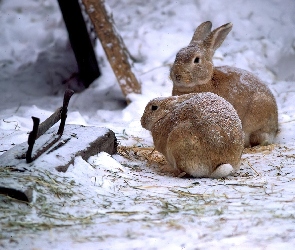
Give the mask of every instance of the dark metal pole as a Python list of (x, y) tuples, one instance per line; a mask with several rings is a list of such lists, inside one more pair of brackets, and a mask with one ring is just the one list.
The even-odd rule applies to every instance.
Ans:
[(26, 162), (28, 163), (32, 162), (32, 153), (33, 147), (37, 138), (39, 123), (40, 123), (40, 119), (36, 117), (32, 117), (33, 123), (33, 130), (29, 133), (28, 142), (28, 149), (26, 153)]
[(95, 54), (87, 29), (81, 10), (78, 0), (58, 0), (59, 5), (63, 16), (64, 21), (68, 31), (69, 37), (70, 42), (75, 55), (79, 70), (79, 76), (85, 87), (88, 87), (94, 80), (100, 76), (100, 72)]
[(68, 105), (71, 97), (74, 93), (74, 91), (69, 89), (68, 88), (65, 92), (64, 96), (63, 105), (61, 113), (61, 120), (59, 128), (57, 134), (61, 136), (63, 134), (65, 123), (67, 117)]

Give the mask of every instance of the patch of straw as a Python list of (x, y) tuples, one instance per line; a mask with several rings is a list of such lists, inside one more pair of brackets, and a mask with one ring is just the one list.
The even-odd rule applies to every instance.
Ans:
[(277, 145), (275, 144), (269, 144), (271, 145), (261, 146), (257, 146), (249, 148), (245, 148), (243, 152), (243, 154), (253, 154), (258, 153), (269, 154), (274, 150)]
[(118, 153), (122, 156), (130, 160), (135, 160), (146, 161), (150, 164), (157, 163), (161, 165), (166, 165), (167, 163), (166, 159), (165, 158), (162, 154), (151, 147), (144, 147), (124, 146), (120, 146), (122, 145), (118, 146)]

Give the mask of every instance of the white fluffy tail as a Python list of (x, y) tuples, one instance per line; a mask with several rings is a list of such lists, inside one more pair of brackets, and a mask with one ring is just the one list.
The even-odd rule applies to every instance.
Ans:
[(233, 167), (231, 166), (233, 165), (227, 164), (223, 164), (219, 166), (210, 176), (212, 178), (220, 178), (225, 177), (233, 173), (234, 171)]

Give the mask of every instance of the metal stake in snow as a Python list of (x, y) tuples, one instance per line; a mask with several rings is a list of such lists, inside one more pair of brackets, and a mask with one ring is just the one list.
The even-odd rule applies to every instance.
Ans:
[[(40, 119), (36, 117), (32, 117), (34, 124), (33, 129), (29, 135), (28, 141), (29, 147), (26, 142), (17, 145), (0, 155), (0, 170), (5, 174), (5, 178), (0, 180), (0, 195), (3, 194), (12, 198), (27, 202), (31, 202), (33, 198), (33, 193), (38, 191), (33, 189), (31, 185), (31, 179), (27, 178), (24, 180), (23, 176), (27, 177), (38, 176), (44, 174), (44, 170), (53, 171), (66, 172), (71, 164), (74, 168), (76, 157), (80, 157), (87, 162), (89, 157), (97, 154), (101, 152), (105, 152), (109, 154), (115, 154), (117, 151), (117, 140), (113, 131), (106, 128), (102, 128), (78, 125), (69, 125), (65, 126), (65, 122), (67, 117), (67, 110), (70, 99), (74, 92), (71, 90), (67, 90), (64, 95), (63, 106), (58, 109), (49, 117), (45, 121), (39, 125)], [(60, 120), (61, 120), (59, 127), (51, 127)], [(30, 167), (28, 171), (28, 162)]]
[[(65, 123), (67, 116), (68, 105), (71, 97), (74, 93), (74, 91), (69, 89), (67, 89), (64, 95), (63, 106), (59, 108), (48, 118), (42, 123), (39, 126), (40, 120), (40, 119), (36, 117), (32, 117), (33, 121), (33, 129), (30, 133), (28, 139), (28, 149), (26, 153), (26, 162), (29, 163), (36, 159), (37, 158), (55, 143), (62, 136), (64, 129)], [(59, 128), (56, 136), (44, 147), (38, 150), (33, 158), (32, 157), (32, 153), (33, 147), (37, 138), (38, 138), (42, 135), (50, 128), (56, 123), (59, 121), (60, 120), (61, 120)]]
[(64, 96), (63, 105), (61, 111), (60, 118), (61, 120), (58, 132), (56, 133), (61, 136), (63, 134), (65, 123), (67, 117), (68, 105), (71, 97), (74, 93), (74, 91), (70, 89), (67, 89), (65, 92)]
[(36, 117), (32, 117), (33, 123), (33, 129), (30, 133), (28, 137), (28, 149), (26, 153), (26, 162), (28, 163), (32, 162), (32, 158), (31, 156), (34, 144), (35, 144), (35, 140), (37, 139), (38, 129), (40, 121), (40, 119)]

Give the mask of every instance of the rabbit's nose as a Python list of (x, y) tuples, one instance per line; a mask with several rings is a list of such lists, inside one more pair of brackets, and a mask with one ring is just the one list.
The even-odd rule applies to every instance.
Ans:
[(176, 81), (180, 82), (181, 80), (181, 75), (180, 74), (176, 74), (175, 78), (176, 80)]

